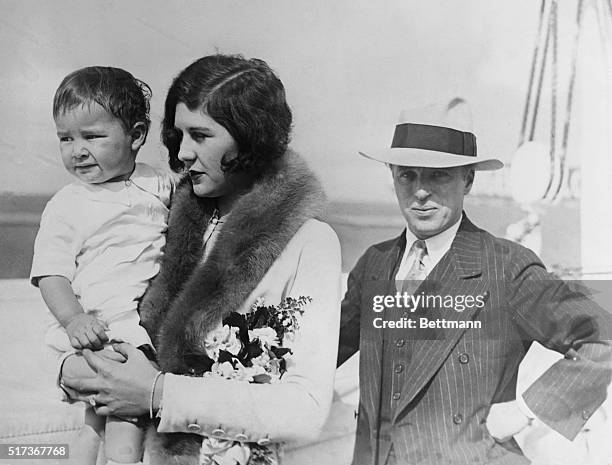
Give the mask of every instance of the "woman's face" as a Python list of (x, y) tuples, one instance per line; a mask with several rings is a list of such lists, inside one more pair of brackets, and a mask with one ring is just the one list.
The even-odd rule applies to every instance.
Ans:
[(183, 103), (177, 103), (175, 117), (175, 127), (182, 135), (178, 157), (189, 171), (193, 186), (194, 193), (200, 197), (221, 197), (230, 195), (236, 192), (238, 186), (231, 180), (232, 176), (225, 173), (221, 170), (221, 161), (225, 155), (228, 161), (239, 152), (237, 143), (227, 130), (201, 109), (191, 110)]

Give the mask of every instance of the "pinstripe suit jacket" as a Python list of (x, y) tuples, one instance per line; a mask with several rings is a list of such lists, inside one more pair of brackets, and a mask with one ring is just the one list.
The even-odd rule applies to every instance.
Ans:
[(402, 255), (404, 236), (372, 246), (362, 256), (348, 277), (348, 289), (343, 302), (338, 364), (360, 349), (360, 400), (356, 443), (353, 465), (375, 465), (381, 447), (383, 457), (392, 443), (398, 463), (428, 465), (475, 463), (513, 464), (528, 463), (514, 442), (499, 444), (488, 434), (485, 423), (491, 404), (514, 399), (519, 364), (533, 340), (566, 355), (533, 384), (522, 397), (537, 417), (571, 440), (605, 398), (607, 386), (610, 382), (612, 354), (609, 331), (609, 315), (581, 294), (571, 291), (566, 284), (551, 277), (535, 254), (520, 245), (495, 237), (473, 225), (465, 216), (449, 251), (430, 273), (417, 292), (441, 295), (485, 295), (487, 304), (481, 308), (468, 308), (461, 312), (439, 308), (420, 309), (409, 315), (460, 321), (481, 321), (481, 329), (404, 330), (412, 348), (405, 372), (406, 379), (397, 408), (393, 411), (390, 437), (380, 437), (379, 424), (383, 330), (374, 328), (373, 319), (382, 315), (372, 311), (372, 296), (388, 293), (396, 264)]

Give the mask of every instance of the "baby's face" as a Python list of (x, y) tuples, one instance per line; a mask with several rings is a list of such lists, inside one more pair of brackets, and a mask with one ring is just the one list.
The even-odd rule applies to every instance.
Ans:
[(88, 105), (77, 106), (59, 115), (55, 120), (59, 140), (62, 160), (67, 170), (83, 182), (94, 184), (110, 181), (116, 181), (129, 178), (134, 166), (137, 148), (134, 144), (132, 136), (127, 132), (119, 119), (115, 117), (98, 104), (94, 102)]

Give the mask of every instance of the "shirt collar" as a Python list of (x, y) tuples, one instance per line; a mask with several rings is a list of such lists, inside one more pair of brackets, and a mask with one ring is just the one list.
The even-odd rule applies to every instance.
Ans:
[[(461, 222), (461, 216), (458, 221), (445, 230), (434, 236), (425, 239), (427, 250), (427, 257), (430, 263), (437, 264), (442, 257), (450, 248), (460, 226)], [(408, 251), (412, 245), (418, 239), (407, 226), (406, 231), (406, 251)]]
[(125, 203), (112, 194), (124, 190), (131, 182), (141, 189), (157, 196), (159, 195), (159, 180), (156, 171), (148, 165), (143, 163), (136, 163), (134, 170), (128, 180), (99, 183), (100, 184), (89, 184), (78, 180), (79, 184), (84, 188), (85, 195), (93, 200), (100, 201), (105, 201), (113, 203)]
[(159, 175), (153, 168), (146, 164), (140, 163), (136, 163), (135, 169), (129, 179), (131, 181), (140, 188), (156, 196), (159, 196), (160, 187), (159, 186)]

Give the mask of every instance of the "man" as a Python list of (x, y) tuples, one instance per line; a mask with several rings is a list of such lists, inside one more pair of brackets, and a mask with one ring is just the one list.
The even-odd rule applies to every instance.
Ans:
[[(455, 99), (449, 103), (406, 112), (396, 128), (391, 148), (376, 154), (360, 154), (389, 165), (398, 202), (408, 228), (397, 238), (369, 247), (348, 277), (348, 289), (343, 303), (339, 353), (339, 365), (360, 349), (360, 402), (353, 465), (439, 464), (528, 464), (512, 436), (537, 418), (571, 440), (603, 401), (611, 375), (608, 315), (580, 294), (572, 293), (565, 284), (549, 275), (535, 253), (517, 244), (495, 237), (472, 224), (463, 211), (463, 198), (471, 190), (475, 171), (500, 169), (503, 165), (499, 160), (477, 156), (474, 134), (457, 129), (467, 113), (466, 101)], [(519, 364), (533, 340), (566, 355), (528, 388), (522, 398), (514, 399)]]

